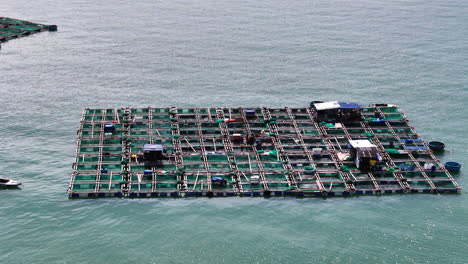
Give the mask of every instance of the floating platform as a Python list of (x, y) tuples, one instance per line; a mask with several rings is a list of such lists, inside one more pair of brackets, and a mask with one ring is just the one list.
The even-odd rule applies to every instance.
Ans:
[(228, 197), (232, 196), (257, 197), (287, 196), (302, 197), (317, 197), (417, 193), (458, 193), (462, 189), (417, 133), (404, 114), (394, 105), (378, 104), (367, 107), (340, 105), (345, 108), (358, 108), (354, 113), (341, 112), (335, 115), (329, 111), (341, 106), (317, 104), (313, 107), (293, 108), (156, 108), (84, 109), (78, 133), (76, 155), (68, 190), (69, 198), (98, 198), (102, 197), (139, 198), (162, 197)]
[(34, 23), (27, 21), (21, 20), (5, 17), (0, 17), (0, 43), (5, 42), (9, 40), (27, 36), (44, 31), (57, 31), (57, 25), (47, 25)]

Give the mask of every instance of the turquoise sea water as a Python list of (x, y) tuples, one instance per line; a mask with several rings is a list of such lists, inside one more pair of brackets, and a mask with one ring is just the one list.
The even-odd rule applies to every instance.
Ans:
[(58, 24), (59, 32), (44, 33), (4, 43), (0, 52), (0, 103), (2, 110), (0, 121), (0, 176), (14, 178), (25, 183), (22, 191), (0, 190), (0, 263), (468, 263), (468, 182), (465, 171), (455, 177), (464, 189), (461, 195), (402, 195), (324, 199), (264, 198), (204, 199), (68, 200), (66, 192), (74, 156), (76, 133), (83, 107), (164, 106), (194, 107), (221, 106), (306, 106), (310, 100), (334, 100), (370, 103), (392, 103), (400, 105), (426, 140), (442, 140), (448, 149), (440, 159), (459, 161), (468, 166), (467, 125), (468, 77), (468, 2), (460, 0), (408, 1), (354, 0), (305, 1), (253, 0), (96, 1), (86, 0), (59, 1), (45, 0), (31, 1), (17, 0), (0, 2), (0, 16), (8, 16), (48, 24)]

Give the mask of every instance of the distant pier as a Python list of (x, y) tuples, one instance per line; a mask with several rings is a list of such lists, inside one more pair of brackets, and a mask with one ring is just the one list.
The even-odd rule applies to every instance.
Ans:
[(51, 25), (39, 24), (27, 21), (21, 20), (5, 17), (0, 17), (0, 44), (9, 40), (27, 36), (44, 31), (57, 31), (57, 25)]
[(169, 197), (272, 197), (276, 196), (319, 197), (419, 193), (458, 193), (462, 189), (403, 114), (396, 105), (377, 104), (366, 107), (336, 102), (312, 102), (308, 108), (153, 108), (84, 109), (78, 133), (76, 155), (68, 190), (69, 198), (90, 198), (111, 197), (134, 198)]

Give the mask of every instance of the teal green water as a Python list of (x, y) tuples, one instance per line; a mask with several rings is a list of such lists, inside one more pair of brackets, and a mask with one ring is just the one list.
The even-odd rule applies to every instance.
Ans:
[(19, 0), (0, 3), (0, 15), (58, 25), (57, 33), (42, 33), (3, 44), (0, 53), (0, 83), (2, 114), (0, 121), (0, 175), (24, 182), (23, 190), (0, 190), (0, 263), (468, 263), (468, 204), (466, 171), (455, 177), (465, 191), (459, 195), (402, 195), (325, 199), (264, 198), (131, 200), (68, 200), (66, 191), (74, 157), (76, 131), (83, 107), (162, 106), (194, 107), (221, 106), (305, 106), (310, 100), (335, 100), (368, 103), (394, 103), (400, 105), (426, 140), (442, 140), (448, 149), (441, 159), (458, 161), (468, 166), (467, 140), (468, 62), (468, 2), (463, 0), (407, 1), (355, 0), (305, 1), (253, 0), (97, 1), (85, 0), (63, 1), (42, 0), (34, 1)]

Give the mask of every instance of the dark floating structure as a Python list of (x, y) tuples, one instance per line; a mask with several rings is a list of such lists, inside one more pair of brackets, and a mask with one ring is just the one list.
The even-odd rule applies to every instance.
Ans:
[(0, 43), (6, 42), (6, 41), (26, 36), (44, 31), (57, 31), (57, 25), (47, 25), (34, 23), (27, 21), (21, 20), (5, 17), (0, 17)]
[(78, 134), (76, 156), (68, 190), (69, 198), (126, 197), (130, 198), (161, 197), (272, 196), (321, 197), (402, 193), (458, 193), (461, 189), (444, 165), (437, 159), (427, 143), (423, 141), (396, 105), (377, 104), (366, 107), (336, 102), (312, 102), (309, 108), (154, 108), (84, 109)]

